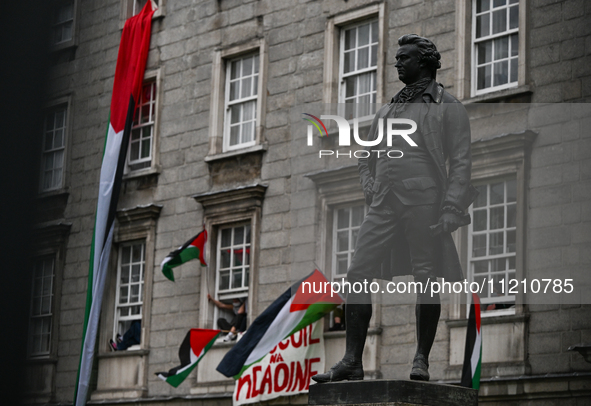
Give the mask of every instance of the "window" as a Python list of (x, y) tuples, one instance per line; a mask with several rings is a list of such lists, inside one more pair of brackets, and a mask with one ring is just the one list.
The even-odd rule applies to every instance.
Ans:
[(152, 161), (152, 149), (154, 138), (156, 107), (156, 83), (153, 81), (144, 84), (141, 93), (138, 106), (136, 110), (131, 132), (128, 159), (128, 168), (132, 171), (151, 167)]
[(225, 300), (234, 298), (245, 297), (248, 295), (249, 278), (251, 237), (251, 230), (250, 223), (232, 227), (222, 228), (218, 234), (218, 238), (217, 249), (218, 255), (216, 277), (216, 297), (220, 300)]
[(370, 112), (367, 105), (371, 103), (376, 103), (376, 96), (377, 66), (379, 35), (378, 20), (374, 19), (341, 29), (339, 76), (340, 82), (339, 103), (360, 103), (364, 105), (361, 111), (356, 112), (358, 117), (367, 116)]
[(473, 12), (472, 34), (473, 54), (472, 82), (473, 94), (476, 95), (507, 88), (517, 86), (518, 82), (519, 34), (519, 0), (474, 0), (472, 8)]
[[(122, 5), (122, 18), (123, 22), (127, 19), (139, 14), (145, 5), (148, 0), (123, 0)], [(165, 15), (163, 10), (165, 5), (165, 0), (153, 0), (153, 3), (159, 8), (154, 12), (153, 18), (159, 17)], [(124, 26), (122, 24), (121, 28)]]
[(251, 146), (255, 144), (255, 137), (257, 114), (257, 102), (259, 67), (259, 56), (258, 53), (231, 60), (227, 65), (226, 80), (226, 110), (224, 141), (224, 150), (231, 150)]
[(72, 40), (74, 36), (74, 13), (75, 9), (74, 5), (74, 1), (68, 1), (68, 2), (60, 4), (55, 8), (53, 25), (52, 28), (52, 43), (55, 45), (61, 44)]
[(44, 129), (41, 182), (40, 188), (42, 192), (60, 189), (63, 184), (65, 144), (68, 109), (66, 105), (51, 109), (45, 116), (44, 123)]
[(385, 3), (380, 3), (328, 18), (325, 39), (325, 51), (323, 102), (328, 103), (352, 103), (365, 104), (365, 110), (356, 112), (360, 118), (371, 113), (367, 108), (369, 103), (383, 103), (384, 29)]
[(40, 259), (36, 261), (33, 279), (33, 286), (30, 316), (29, 339), (29, 355), (32, 357), (45, 356), (49, 356), (51, 352), (51, 341), (53, 317), (53, 304), (54, 298), (53, 294), (55, 258), (52, 256)]
[(333, 248), (332, 259), (333, 281), (339, 281), (346, 276), (347, 271), (351, 262), (354, 251), (359, 229), (366, 213), (367, 207), (363, 204), (356, 205), (339, 208), (334, 210), (333, 221), (333, 240), (332, 246)]
[(485, 289), (481, 296), (483, 310), (497, 310), (515, 306), (515, 296), (508, 293), (508, 279), (516, 279), (516, 226), (517, 222), (516, 185), (516, 179), (485, 184), (477, 187), (480, 193), (470, 209), (473, 223), (469, 226), (468, 248), (469, 272), (471, 280), (485, 286)]
[(133, 321), (142, 319), (143, 296), (145, 265), (145, 242), (134, 242), (130, 243), (122, 244), (119, 249), (117, 278), (115, 320), (114, 339), (117, 333), (123, 335), (129, 328)]

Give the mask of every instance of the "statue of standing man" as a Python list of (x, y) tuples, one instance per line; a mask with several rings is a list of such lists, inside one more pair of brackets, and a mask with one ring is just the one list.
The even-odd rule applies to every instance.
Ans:
[[(388, 118), (402, 118), (414, 120), (418, 129), (410, 136), (417, 146), (413, 147), (400, 137), (393, 137), (391, 146), (387, 146), (385, 137), (375, 149), (403, 151), (403, 158), (395, 159), (369, 152), (368, 158), (359, 158), (358, 167), (366, 201), (370, 208), (360, 228), (354, 255), (347, 274), (350, 284), (367, 281), (366, 287), (374, 278), (390, 280), (395, 276), (412, 274), (416, 282), (426, 285), (440, 276), (451, 282), (462, 280), (463, 276), (457, 252), (450, 233), (467, 223), (465, 212), (477, 194), (470, 183), (471, 169), (470, 144), (471, 140), (468, 116), (462, 104), (443, 89), (442, 85), (436, 82), (436, 71), (441, 67), (440, 55), (432, 41), (414, 34), (403, 35), (398, 41), (399, 48), (396, 54), (398, 77), (406, 86), (378, 111), (370, 128), (369, 140), (377, 139), (380, 124), (385, 126)], [(312, 377), (317, 383), (364, 379), (362, 356), (368, 328), (372, 313), (371, 293), (366, 290), (359, 293), (348, 292), (346, 304), (346, 351), (344, 357), (327, 372)], [(424, 288), (423, 293), (417, 293), (416, 314), (417, 347), (409, 379), (429, 381), (429, 354), (433, 344), (441, 311), (439, 294)]]

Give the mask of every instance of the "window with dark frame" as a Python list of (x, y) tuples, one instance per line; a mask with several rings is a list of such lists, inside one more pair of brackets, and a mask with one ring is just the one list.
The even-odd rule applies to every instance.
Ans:
[(142, 321), (142, 316), (144, 291), (145, 259), (145, 244), (142, 240), (123, 244), (119, 248), (117, 275), (116, 298), (113, 339), (116, 339), (117, 334), (123, 335), (130, 327), (132, 323), (137, 320)]
[(28, 352), (30, 357), (38, 357), (49, 356), (52, 350), (51, 346), (53, 315), (54, 288), (55, 268), (55, 256), (41, 258), (36, 261), (34, 270), (29, 325), (29, 335)]
[(44, 121), (44, 132), (42, 153), (41, 178), (40, 190), (43, 192), (62, 188), (63, 180), (65, 147), (66, 139), (67, 113), (67, 106), (61, 106), (51, 109), (46, 113)]

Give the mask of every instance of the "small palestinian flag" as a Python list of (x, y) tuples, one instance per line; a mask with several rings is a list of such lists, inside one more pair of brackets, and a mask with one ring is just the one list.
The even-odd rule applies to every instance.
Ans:
[(161, 264), (162, 271), (165, 277), (174, 282), (174, 275), (171, 269), (193, 259), (198, 258), (202, 266), (206, 266), (207, 264), (204, 258), (204, 248), (207, 241), (207, 231), (204, 230), (189, 240), (176, 250), (171, 252), (166, 256)]
[(478, 294), (472, 293), (473, 303), (471, 304), (467, 328), (465, 351), (461, 382), (462, 386), (474, 389), (479, 389), (480, 383), (482, 352), (481, 321), (481, 313), (480, 302)]
[(217, 371), (228, 377), (238, 379), (244, 370), (254, 363), (258, 362), (276, 346), (279, 342), (321, 318), (343, 302), (339, 294), (333, 292), (331, 286), (323, 274), (317, 270), (288, 289), (277, 299), (258, 317), (254, 321), (240, 340), (226, 355), (217, 367)]
[(179, 386), (195, 367), (206, 353), (211, 347), (222, 330), (200, 329), (191, 329), (187, 334), (180, 347), (179, 352), (179, 356), (181, 364), (177, 367), (173, 368), (167, 372), (157, 372), (156, 375), (161, 379), (168, 383), (175, 388)]

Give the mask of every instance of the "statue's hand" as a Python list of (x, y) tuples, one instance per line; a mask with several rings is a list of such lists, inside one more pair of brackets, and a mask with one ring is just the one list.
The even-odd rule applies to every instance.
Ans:
[(455, 213), (445, 212), (440, 216), (439, 222), (442, 226), (443, 232), (452, 232), (458, 229), (461, 224), (461, 220), (459, 215)]

